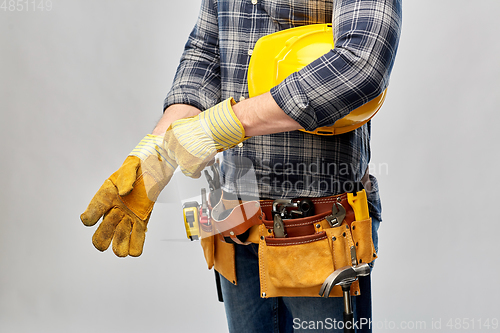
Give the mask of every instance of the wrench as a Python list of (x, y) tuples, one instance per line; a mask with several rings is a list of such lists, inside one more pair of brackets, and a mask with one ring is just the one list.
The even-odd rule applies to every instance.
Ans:
[(324, 218), (328, 221), (328, 222), (331, 228), (336, 227), (341, 225), (346, 215), (346, 211), (345, 209), (340, 202), (336, 201), (333, 205), (332, 210), (332, 214), (329, 215)]

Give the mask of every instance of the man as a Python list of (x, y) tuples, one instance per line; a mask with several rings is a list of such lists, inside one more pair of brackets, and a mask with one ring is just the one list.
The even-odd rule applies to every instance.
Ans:
[[(401, 0), (291, 0), (203, 0), (198, 20), (188, 40), (170, 92), (165, 100), (163, 116), (151, 135), (146, 137), (126, 160), (124, 164), (101, 188), (81, 218), (86, 225), (94, 225), (103, 214), (104, 219), (93, 238), (94, 246), (105, 251), (113, 239), (113, 249), (118, 256), (141, 255), (146, 227), (156, 197), (166, 185), (178, 165), (187, 176), (199, 177), (202, 169), (213, 160), (215, 153), (224, 151), (221, 168), (224, 195), (237, 198), (252, 192), (234, 188), (241, 173), (241, 160), (250, 160), (256, 176), (258, 197), (262, 199), (328, 197), (346, 192), (347, 185), (363, 180), (370, 158), (370, 123), (342, 135), (320, 136), (296, 130), (303, 129), (310, 131), (322, 126), (328, 126), (378, 95), (387, 87), (397, 48), (401, 26)], [(222, 289), (230, 332), (283, 332), (318, 329), (343, 331), (341, 326), (333, 327), (333, 323), (342, 321), (343, 298), (287, 297), (265, 297), (259, 290), (259, 244), (229, 245), (234, 257), (235, 281), (223, 272), (224, 263), (215, 255), (215, 268), (222, 272)], [(292, 27), (333, 22), (335, 48), (306, 67), (288, 77), (268, 92), (249, 99), (247, 81), (248, 63), (258, 38)], [(370, 175), (371, 189), (368, 198), (372, 227), (373, 243), (377, 246), (377, 232), (381, 217), (376, 179)], [(356, 296), (355, 309), (358, 320), (371, 318), (370, 280), (365, 279), (361, 281), (361, 296)], [(215, 240), (216, 251), (224, 251), (220, 241)], [(324, 323), (313, 328), (303, 323)], [(364, 325), (359, 331), (370, 329), (369, 325)]]

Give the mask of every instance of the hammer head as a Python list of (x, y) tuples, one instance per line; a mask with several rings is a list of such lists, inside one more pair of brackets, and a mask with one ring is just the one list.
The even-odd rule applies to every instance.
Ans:
[(336, 285), (346, 286), (350, 286), (359, 276), (365, 276), (370, 274), (370, 268), (368, 264), (364, 262), (364, 264), (353, 266), (347, 266), (340, 268), (336, 270), (326, 279), (321, 288), (319, 294), (323, 297), (328, 298), (331, 292), (332, 288)]

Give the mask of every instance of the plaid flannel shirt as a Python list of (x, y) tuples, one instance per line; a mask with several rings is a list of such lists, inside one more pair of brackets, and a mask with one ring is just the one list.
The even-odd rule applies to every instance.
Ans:
[[(401, 0), (202, 0), (201, 10), (196, 24), (188, 39), (170, 91), (165, 100), (164, 108), (176, 103), (189, 104), (204, 110), (229, 97), (241, 100), (248, 97), (247, 70), (253, 47), (260, 37), (288, 28), (317, 23), (333, 23), (335, 48), (306, 67), (290, 76), (270, 91), (280, 107), (307, 130), (330, 125), (356, 108), (377, 96), (387, 87), (398, 45), (401, 27)], [(353, 182), (362, 179), (370, 159), (370, 122), (352, 132), (335, 136), (321, 136), (295, 131), (249, 138), (242, 146), (224, 152), (221, 168), (225, 191), (254, 195), (264, 198), (318, 197), (342, 193), (349, 189)], [(373, 190), (369, 196), (370, 213), (380, 220), (380, 204), (376, 179), (371, 176)]]

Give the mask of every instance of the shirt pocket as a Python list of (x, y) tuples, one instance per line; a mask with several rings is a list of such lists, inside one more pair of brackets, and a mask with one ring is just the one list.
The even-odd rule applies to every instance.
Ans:
[(320, 23), (331, 23), (333, 0), (294, 0), (293, 2), (280, 0), (261, 0), (261, 4), (264, 9), (274, 21), (278, 22), (283, 29), (298, 26)]

